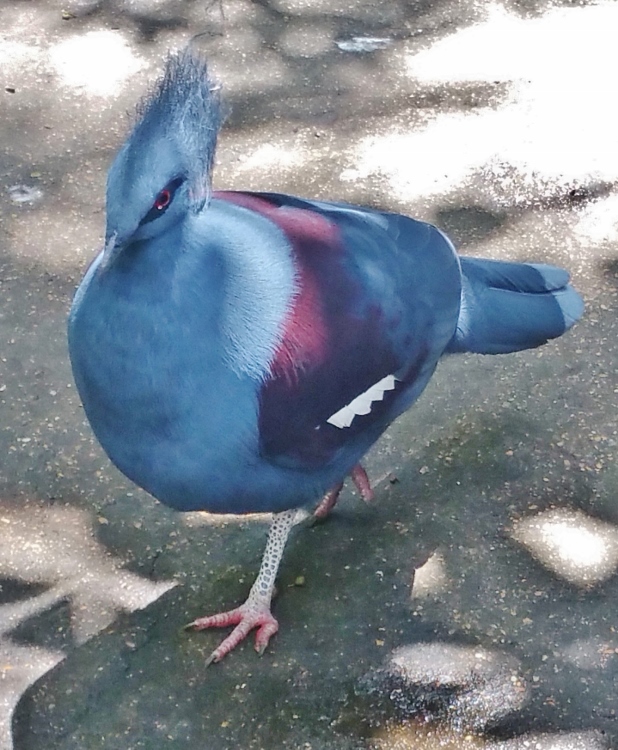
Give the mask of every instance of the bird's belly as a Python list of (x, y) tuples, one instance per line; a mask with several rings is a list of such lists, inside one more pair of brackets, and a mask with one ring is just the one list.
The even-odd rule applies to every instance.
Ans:
[(165, 503), (181, 510), (203, 509), (218, 512), (250, 511), (251, 499), (234, 498), (257, 461), (257, 442), (256, 395), (250, 384), (226, 370), (223, 362), (208, 350), (189, 345), (178, 333), (180, 326), (173, 327), (177, 334), (167, 337), (159, 316), (157, 329), (123, 312), (121, 305), (114, 305), (113, 326), (106, 323), (106, 316), (93, 316), (92, 309), (101, 307), (101, 300), (81, 299), (80, 309), (72, 310), (69, 327), (69, 348), (75, 381), (88, 419), (97, 438), (111, 460), (127, 477)]
[(164, 343), (133, 321), (126, 320), (121, 338), (108, 326), (92, 326), (86, 307), (71, 315), (69, 345), (74, 376), (86, 415), (97, 438), (110, 459), (123, 474), (165, 504), (181, 511), (205, 510), (217, 513), (275, 512), (302, 505), (318, 497), (340, 478), (329, 470), (313, 472), (296, 471), (273, 465), (260, 455), (257, 422), (257, 399), (255, 383), (232, 374), (221, 361), (213, 362), (193, 347), (184, 346), (179, 336)]

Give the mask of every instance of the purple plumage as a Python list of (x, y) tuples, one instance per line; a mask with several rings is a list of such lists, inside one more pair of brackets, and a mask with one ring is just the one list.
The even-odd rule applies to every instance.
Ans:
[(366, 499), (372, 493), (359, 461), (392, 421), (417, 400), (444, 354), (458, 352), (501, 353), (538, 346), (567, 331), (584, 310), (564, 271), (550, 266), (459, 258), (449, 240), (436, 227), (399, 215), (335, 203), (311, 201), (278, 194), (211, 193), (211, 171), (220, 121), (218, 91), (199, 56), (189, 51), (170, 57), (160, 86), (141, 107), (140, 119), (115, 160), (108, 177), (106, 243), (76, 292), (69, 320), (69, 348), (75, 380), (92, 428), (113, 463), (136, 483), (173, 508), (229, 513), (276, 512), (260, 573), (246, 603), (235, 611), (195, 621), (196, 628), (235, 623), (237, 627), (208, 660), (217, 662), (254, 627), (259, 627), (256, 645), (261, 651), (277, 628), (269, 607), (276, 570), (297, 509), (326, 495), (318, 511), (323, 516), (335, 503), (344, 478), (350, 474)]

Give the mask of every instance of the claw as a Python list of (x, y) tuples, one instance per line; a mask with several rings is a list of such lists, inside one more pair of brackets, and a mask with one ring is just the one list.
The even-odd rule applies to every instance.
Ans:
[(277, 631), (279, 627), (277, 620), (272, 615), (268, 606), (256, 606), (255, 602), (248, 601), (239, 607), (230, 611), (198, 619), (185, 627), (200, 630), (213, 627), (224, 627), (230, 625), (237, 625), (234, 629), (211, 654), (206, 661), (206, 666), (218, 662), (246, 638), (252, 629), (258, 628), (255, 641), (255, 649), (261, 656), (267, 647), (270, 639)]

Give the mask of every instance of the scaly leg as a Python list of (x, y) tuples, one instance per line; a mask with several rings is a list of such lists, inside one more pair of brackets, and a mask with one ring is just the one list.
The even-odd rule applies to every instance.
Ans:
[[(351, 471), (350, 476), (363, 500), (367, 503), (372, 502), (374, 495), (365, 469), (358, 463)], [(327, 517), (337, 502), (340, 493), (343, 487), (343, 481), (328, 492), (317, 506), (313, 514), (315, 519), (321, 520)]]
[(233, 631), (207, 659), (206, 666), (219, 661), (242, 641), (252, 629), (258, 628), (255, 643), (256, 651), (261, 655), (266, 648), (270, 639), (278, 630), (278, 623), (270, 611), (270, 606), (277, 572), (286, 542), (291, 529), (300, 513), (295, 509), (276, 514), (273, 519), (258, 575), (244, 604), (233, 610), (197, 619), (185, 627), (197, 630), (213, 627), (224, 627), (230, 625), (237, 625)]

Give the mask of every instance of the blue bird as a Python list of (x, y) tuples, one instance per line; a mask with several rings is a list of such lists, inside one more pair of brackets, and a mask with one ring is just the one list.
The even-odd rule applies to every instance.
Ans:
[(335, 503), (345, 477), (351, 475), (365, 500), (372, 493), (360, 460), (390, 424), (418, 399), (443, 355), (461, 352), (499, 354), (537, 347), (567, 331), (583, 313), (583, 303), (564, 270), (549, 265), (513, 263), (458, 256), (448, 238), (435, 226), (403, 216), (344, 204), (302, 199), (274, 193), (212, 192), (211, 179), (216, 143), (222, 119), (219, 90), (200, 55), (190, 50), (169, 56), (162, 79), (139, 109), (137, 123), (113, 162), (107, 180), (105, 245), (88, 270), (75, 295), (68, 322), (69, 352), (76, 384), (91, 427), (112, 462), (132, 481), (175, 510), (221, 513), (275, 513), (259, 574), (246, 602), (235, 610), (194, 621), (195, 629), (232, 624), (237, 626), (207, 661), (218, 661), (256, 627), (256, 649), (261, 653), (279, 626), (270, 609), (275, 577), (287, 537), (301, 507), (323, 498), (316, 513), (325, 516)]

